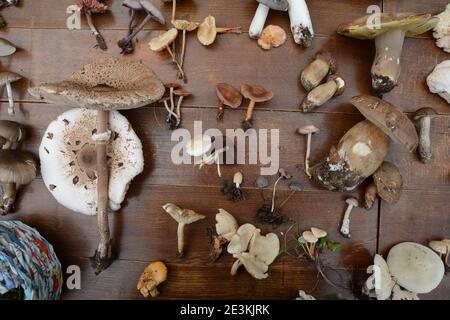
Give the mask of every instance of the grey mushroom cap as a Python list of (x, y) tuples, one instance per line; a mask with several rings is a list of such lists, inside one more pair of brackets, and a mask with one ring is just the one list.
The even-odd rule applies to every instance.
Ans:
[(163, 15), (150, 1), (144, 0), (139, 0), (140, 3), (146, 12), (152, 15), (154, 19), (155, 20), (159, 23), (163, 25), (165, 24), (165, 19)]
[(36, 176), (37, 168), (37, 163), (35, 157), (31, 153), (22, 151), (14, 150), (0, 150), (0, 182), (5, 183), (14, 183), (22, 185), (27, 184), (34, 180)]
[(286, 0), (258, 0), (256, 1), (268, 7), (273, 10), (282, 11), (287, 11), (289, 8), (289, 2)]
[(16, 52), (16, 48), (15, 45), (6, 39), (2, 38), (0, 38), (0, 56), (4, 56), (3, 57), (12, 55), (13, 54)]
[(141, 4), (136, 0), (124, 0), (122, 4), (124, 6), (130, 9), (135, 10), (141, 10), (143, 9)]

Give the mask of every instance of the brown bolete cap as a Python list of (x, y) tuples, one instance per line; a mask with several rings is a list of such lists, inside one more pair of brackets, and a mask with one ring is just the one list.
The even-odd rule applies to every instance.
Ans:
[(242, 103), (242, 95), (237, 89), (230, 85), (226, 83), (220, 83), (216, 85), (216, 92), (219, 99), (223, 104), (230, 107), (234, 109), (238, 108)]
[(315, 59), (323, 61), (329, 65), (329, 73), (332, 74), (336, 73), (338, 67), (337, 63), (335, 59), (329, 51), (320, 51), (315, 55)]
[(384, 200), (390, 204), (395, 204), (400, 198), (403, 186), (403, 182), (401, 174), (397, 166), (389, 162), (385, 161), (373, 175), (373, 179), (376, 186), (378, 195)]
[(396, 142), (402, 144), (411, 152), (415, 150), (418, 144), (418, 135), (413, 123), (409, 119), (407, 116), (396, 107), (389, 103), (376, 97), (368, 95), (360, 95), (352, 98), (351, 102), (365, 117), (379, 128), (392, 139)]
[(177, 96), (187, 97), (192, 95), (192, 92), (184, 89), (177, 89), (179, 90), (174, 90), (174, 95)]
[(437, 116), (438, 116), (438, 114), (433, 108), (429, 107), (425, 107), (417, 110), (414, 114), (413, 118), (414, 120), (418, 120), (424, 117), (428, 117), (433, 118)]
[(368, 20), (372, 15), (367, 15), (352, 22), (342, 24), (337, 28), (337, 33), (350, 37), (361, 39), (373, 39), (384, 33), (400, 29), (405, 31), (406, 36), (411, 37), (419, 35), (433, 28), (437, 23), (439, 19), (429, 14), (418, 14), (406, 12), (407, 13), (380, 13), (380, 25), (375, 25)]
[(9, 82), (10, 83), (17, 81), (23, 78), (22, 77), (22, 76), (16, 73), (7, 71), (2, 71), (4, 72), (0, 72), (0, 86), (2, 86)]
[(196, 30), (200, 24), (199, 22), (194, 22), (186, 20), (180, 19), (176, 19), (178, 20), (172, 20), (171, 22), (174, 27), (178, 30), (185, 30), (189, 32)]
[(35, 157), (31, 153), (22, 151), (14, 150), (0, 150), (0, 182), (5, 183), (14, 183), (22, 185), (27, 184), (36, 178), (37, 164)]
[(297, 131), (298, 134), (303, 135), (313, 134), (319, 132), (320, 130), (316, 127), (313, 125), (306, 125), (306, 126), (299, 128)]
[(122, 59), (108, 58), (87, 65), (64, 81), (56, 83), (45, 84), (29, 89), (30, 94), (48, 102), (64, 106), (107, 110), (132, 109), (140, 107), (156, 102), (163, 96), (165, 89), (162, 83), (153, 72), (142, 63)]
[(164, 33), (152, 39), (149, 43), (150, 49), (153, 51), (159, 52), (164, 50), (165, 49), (171, 44), (172, 44), (177, 37), (179, 31), (175, 28), (171, 28), (171, 29)]
[(255, 102), (265, 102), (271, 100), (273, 97), (273, 93), (264, 88), (263, 86), (259, 85), (242, 84), (241, 87), (241, 92), (244, 97)]

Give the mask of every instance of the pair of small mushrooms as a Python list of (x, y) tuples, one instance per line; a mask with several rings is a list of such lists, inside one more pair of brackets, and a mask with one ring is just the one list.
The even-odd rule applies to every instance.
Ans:
[(139, 280), (137, 284), (137, 288), (146, 299), (149, 295), (153, 298), (157, 297), (160, 294), (157, 288), (158, 285), (166, 281), (167, 277), (167, 268), (165, 264), (161, 261), (157, 261), (151, 263), (146, 267), (141, 275)]
[[(308, 93), (301, 103), (300, 108), (303, 112), (309, 112), (323, 105), (332, 98), (343, 94), (345, 87), (345, 82), (342, 77), (335, 74), (337, 70), (337, 65), (334, 59), (329, 52), (323, 51), (317, 53), (314, 60), (304, 69), (299, 78), (300, 82)], [(330, 75), (327, 81), (324, 80)]]
[(413, 37), (433, 29), (436, 25), (439, 19), (428, 14), (400, 13), (381, 13), (378, 18), (373, 23), (370, 15), (365, 16), (352, 22), (340, 25), (337, 30), (338, 33), (349, 37), (360, 39), (375, 39), (376, 53), (371, 72), (372, 78), (372, 87), (375, 93), (380, 95), (391, 91), (397, 84), (400, 76), (401, 68), (400, 61), (405, 37)]
[(46, 186), (59, 203), (72, 210), (91, 215), (97, 214), (97, 219), (100, 238), (98, 247), (91, 261), (95, 272), (100, 273), (113, 262), (112, 247), (108, 217), (108, 205), (113, 210), (118, 210), (125, 196), (132, 179), (143, 170), (143, 159), (142, 144), (125, 117), (121, 116), (116, 110), (134, 109), (156, 102), (163, 96), (165, 89), (162, 83), (151, 70), (141, 63), (112, 58), (108, 58), (87, 65), (62, 82), (41, 85), (30, 89), (30, 94), (45, 101), (63, 106), (78, 107), (63, 114), (48, 127), (40, 145), (41, 173)]
[(373, 274), (368, 278), (364, 285), (362, 290), (364, 294), (371, 298), (375, 298), (378, 300), (419, 300), (418, 294), (425, 294), (430, 292), (439, 286), (444, 276), (445, 271), (444, 264), (437, 254), (427, 247), (417, 243), (409, 242), (404, 242), (398, 244), (391, 248), (385, 261), (381, 255), (376, 254), (374, 258), (374, 265), (370, 268)]
[(108, 6), (100, 0), (75, 0), (75, 5), (80, 11), (84, 13), (88, 24), (91, 31), (94, 35), (96, 39), (98, 47), (103, 50), (107, 50), (107, 45), (103, 37), (99, 32), (95, 26), (93, 22), (92, 15), (95, 14), (105, 14), (108, 10)]
[(308, 8), (305, 0), (257, 0), (258, 6), (249, 29), (249, 37), (256, 39), (260, 38), (269, 12), (270, 10), (283, 11), (289, 11), (291, 31), (293, 35), (295, 43), (296, 43), (304, 47), (308, 47), (312, 44), (314, 36), (314, 32)]
[[(171, 130), (177, 129), (181, 124), (182, 117), (181, 110), (183, 100), (192, 95), (192, 92), (180, 88), (182, 84), (175, 82), (164, 83), (165, 88), (169, 90), (169, 95), (164, 97), (159, 101), (163, 103), (168, 113), (166, 120)], [(175, 103), (175, 97), (178, 97), (178, 101)], [(168, 105), (170, 101), (170, 106)]]
[(305, 252), (311, 260), (315, 261), (317, 257), (318, 252), (317, 251), (317, 243), (318, 243), (320, 239), (327, 237), (327, 233), (325, 230), (315, 227), (311, 227), (310, 230), (307, 230), (302, 233), (301, 237), (299, 237), (298, 241), (302, 246), (303, 247)]
[(204, 165), (211, 165), (215, 163), (217, 164), (217, 173), (220, 178), (222, 176), (220, 167), (221, 161), (220, 157), (230, 148), (227, 146), (222, 147), (220, 146), (216, 146), (214, 142), (212, 137), (206, 134), (201, 134), (191, 139), (186, 145), (186, 153), (195, 159), (195, 165), (198, 165), (200, 170)]

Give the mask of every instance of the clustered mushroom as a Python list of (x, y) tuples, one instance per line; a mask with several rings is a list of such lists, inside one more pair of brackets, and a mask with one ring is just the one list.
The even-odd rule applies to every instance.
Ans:
[(165, 264), (160, 261), (149, 263), (141, 275), (137, 285), (137, 288), (146, 299), (149, 295), (153, 298), (157, 297), (160, 294), (157, 288), (158, 285), (166, 281), (167, 277), (167, 268)]
[(191, 32), (197, 29), (199, 25), (199, 23), (185, 20), (172, 20), (171, 22), (174, 27), (179, 31), (182, 31), (182, 45), (180, 57), (180, 63), (179, 61), (180, 66), (183, 71), (183, 73), (178, 72), (178, 78), (181, 79), (186, 79), (185, 75), (184, 74), (184, 65), (186, 50), (186, 36), (187, 32)]
[(221, 161), (220, 157), (227, 151), (229, 147), (227, 146), (219, 148), (215, 148), (218, 146), (214, 146), (212, 137), (205, 134), (192, 138), (186, 145), (186, 150), (187, 154), (195, 158), (195, 164), (198, 165), (200, 170), (204, 165), (210, 165), (216, 163), (218, 176), (222, 177), (220, 167)]
[(243, 181), (243, 174), (240, 172), (236, 172), (233, 177), (233, 181), (231, 184), (227, 182), (225, 182), (225, 184), (223, 188), (222, 187), (222, 192), (227, 195), (230, 200), (234, 202), (239, 202), (237, 201), (245, 200), (245, 194), (241, 187), (241, 185)]
[(218, 83), (216, 86), (216, 93), (219, 100), (218, 110), (216, 120), (222, 120), (224, 115), (225, 105), (233, 109), (236, 109), (241, 106), (243, 98), (240, 92), (235, 88), (233, 86), (226, 83)]
[(249, 103), (245, 117), (242, 124), (243, 130), (247, 131), (253, 127), (253, 113), (256, 103), (261, 103), (269, 101), (273, 99), (273, 93), (260, 85), (242, 84), (241, 87), (241, 92), (244, 98), (248, 99)]
[(16, 73), (7, 71), (2, 71), (4, 72), (0, 72), (0, 87), (1, 87), (5, 86), (7, 90), (8, 103), (8, 114), (10, 115), (14, 115), (15, 113), (14, 106), (14, 102), (11, 83), (15, 82), (23, 78), (22, 77), (22, 76)]
[[(177, 129), (181, 124), (182, 115), (181, 113), (181, 109), (183, 101), (188, 97), (192, 95), (192, 92), (181, 88), (181, 84), (176, 82), (170, 82), (164, 84), (165, 88), (169, 90), (169, 96), (164, 96), (159, 102), (163, 103), (168, 113), (166, 120), (168, 124), (170, 129), (173, 130)], [(178, 102), (175, 101), (176, 97), (178, 97)], [(169, 105), (169, 100), (170, 102), (170, 108)]]
[(450, 4), (447, 5), (444, 11), (435, 17), (439, 20), (433, 30), (433, 36), (436, 40), (436, 46), (443, 49), (446, 52), (450, 52), (450, 36), (449, 32), (450, 26)]
[(347, 208), (344, 214), (343, 220), (342, 221), (340, 231), (341, 235), (347, 238), (351, 238), (350, 225), (350, 218), (351, 212), (354, 207), (358, 207), (358, 201), (356, 198), (350, 197), (352, 198), (347, 198), (345, 201), (347, 205)]
[(108, 6), (102, 3), (102, 0), (76, 0), (75, 5), (85, 14), (87, 22), (92, 32), (96, 38), (97, 44), (99, 48), (103, 50), (107, 50), (107, 46), (105, 41), (102, 35), (98, 31), (93, 22), (92, 18), (92, 14), (100, 14), (104, 13), (108, 10)]

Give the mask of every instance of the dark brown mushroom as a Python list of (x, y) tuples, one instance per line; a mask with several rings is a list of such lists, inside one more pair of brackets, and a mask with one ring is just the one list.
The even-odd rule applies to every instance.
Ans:
[(398, 167), (391, 163), (386, 161), (382, 163), (382, 164), (373, 175), (373, 179), (376, 186), (378, 195), (389, 204), (393, 204), (397, 203), (401, 196), (402, 191), (403, 183), (402, 177)]
[(218, 83), (216, 86), (216, 91), (219, 101), (217, 117), (216, 116), (217, 120), (222, 120), (224, 114), (225, 106), (235, 109), (239, 107), (242, 103), (243, 99), (241, 93), (237, 89), (230, 85), (226, 83)]
[(245, 118), (242, 124), (244, 130), (246, 131), (252, 128), (253, 118), (253, 113), (256, 103), (260, 103), (270, 101), (273, 97), (273, 93), (262, 86), (258, 85), (242, 84), (241, 87), (241, 92), (244, 98), (246, 98), (250, 100), (246, 114)]

